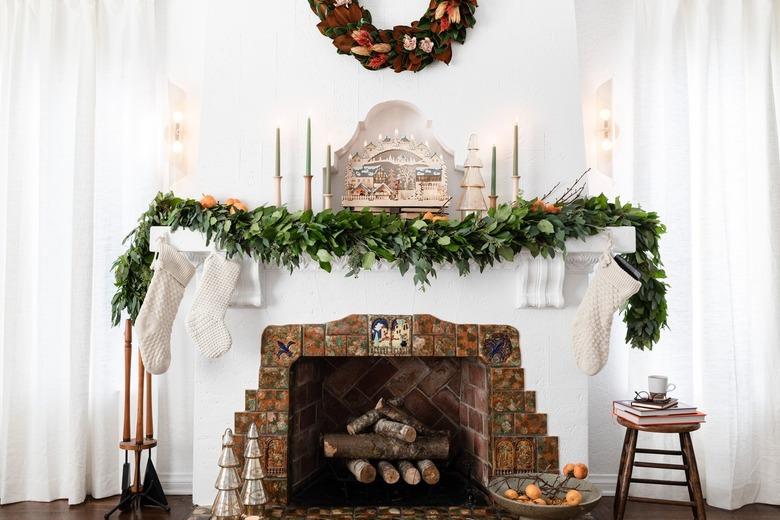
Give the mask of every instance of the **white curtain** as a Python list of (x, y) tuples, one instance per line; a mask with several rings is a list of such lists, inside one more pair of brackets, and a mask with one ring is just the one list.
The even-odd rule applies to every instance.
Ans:
[(780, 91), (780, 3), (767, 0), (680, 1), (637, 0), (635, 4), (632, 83), (633, 125), (626, 148), (631, 150), (633, 171), (615, 172), (632, 178), (634, 199), (659, 212), (670, 231), (662, 240), (662, 252), (670, 278), (670, 327), (653, 353), (631, 353), (628, 357), (629, 388), (642, 388), (648, 371), (669, 372), (686, 400), (691, 399), (710, 415), (694, 439), (708, 503), (731, 510), (753, 502), (780, 504), (780, 159), (778, 141), (778, 98)]
[(121, 239), (161, 185), (157, 158), (162, 127), (157, 119), (158, 73), (155, 58), (155, 21), (153, 0), (4, 0), (0, 1), (0, 253), (0, 503), (66, 498), (72, 503), (81, 502), (87, 493), (99, 498), (119, 492), (119, 451), (122, 330), (110, 328), (111, 263), (121, 251)]

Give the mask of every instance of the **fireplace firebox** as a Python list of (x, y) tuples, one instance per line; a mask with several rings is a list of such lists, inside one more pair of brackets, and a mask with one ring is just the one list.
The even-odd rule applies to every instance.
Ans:
[[(253, 421), (259, 429), (267, 477), (264, 482), (272, 504), (302, 507), (381, 506), (430, 506), (441, 507), (485, 504), (482, 489), (492, 476), (519, 472), (558, 471), (558, 438), (547, 434), (547, 415), (537, 411), (535, 391), (526, 390), (518, 330), (508, 325), (453, 324), (428, 315), (353, 315), (326, 324), (301, 324), (266, 327), (262, 335), (258, 389), (246, 390), (245, 409), (235, 414), (236, 452), (241, 460), (245, 432)], [(442, 476), (437, 484), (387, 484), (378, 478), (371, 485), (358, 482), (341, 459), (327, 458), (323, 450), (323, 435), (346, 432), (346, 423), (373, 408), (380, 399), (399, 403), (429, 430), (448, 433), (452, 443), (448, 458), (434, 461)]]

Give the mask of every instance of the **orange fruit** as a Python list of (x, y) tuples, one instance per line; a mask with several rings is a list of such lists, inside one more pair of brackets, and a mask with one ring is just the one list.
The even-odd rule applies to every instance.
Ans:
[(573, 506), (579, 505), (582, 501), (583, 498), (581, 493), (576, 490), (571, 490), (566, 493), (565, 501), (566, 505)]
[(247, 206), (243, 203), (239, 201), (235, 201), (237, 202), (234, 202), (233, 207), (239, 210), (245, 211), (249, 211), (248, 210)]
[(217, 205), (216, 199), (211, 195), (204, 194), (199, 202), (202, 208), (206, 209), (210, 209)]
[(543, 211), (545, 204), (541, 199), (537, 198), (532, 202), (531, 207), (530, 206), (531, 211)]
[(571, 463), (567, 463), (563, 468), (562, 473), (564, 476), (568, 476), (573, 473), (573, 472), (575, 465)]
[(505, 498), (512, 500), (518, 499), (519, 495), (514, 489), (506, 489), (503, 494)]
[(537, 505), (547, 505), (547, 501), (543, 498), (537, 498), (533, 500), (533, 503)]
[(530, 499), (535, 501), (540, 498), (542, 494), (540, 489), (537, 485), (533, 484), (528, 484), (525, 489), (525, 495)]
[(582, 463), (574, 465), (573, 473), (575, 478), (580, 480), (585, 479), (588, 475), (588, 466)]

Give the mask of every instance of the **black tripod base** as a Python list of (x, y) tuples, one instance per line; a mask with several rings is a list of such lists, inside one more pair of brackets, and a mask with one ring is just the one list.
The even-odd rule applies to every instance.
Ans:
[(129, 490), (121, 496), (119, 503), (112, 509), (103, 516), (106, 520), (115, 512), (119, 510), (124, 512), (133, 509), (140, 509), (146, 507), (156, 507), (161, 508), (169, 513), (171, 509), (167, 502), (167, 499), (164, 492), (151, 459), (151, 449), (150, 451), (142, 486), (143, 492), (133, 492)]
[(159, 507), (169, 513), (171, 509), (169, 505), (159, 502), (145, 493), (131, 493), (124, 498), (112, 509), (108, 512), (104, 514), (104, 518), (107, 519), (118, 510), (125, 511), (133, 509), (139, 509), (143, 507)]

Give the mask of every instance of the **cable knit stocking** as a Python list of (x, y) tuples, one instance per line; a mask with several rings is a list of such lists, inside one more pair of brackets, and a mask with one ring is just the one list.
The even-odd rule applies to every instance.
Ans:
[(139, 342), (139, 348), (146, 371), (152, 374), (161, 374), (167, 371), (171, 361), (170, 350), (170, 342), (172, 325), (180, 304), (185, 288), (195, 271), (194, 266), (178, 250), (161, 240), (160, 245), (159, 256), (153, 265), (154, 273), (149, 287), (134, 325)]
[(191, 309), (187, 317), (186, 326), (188, 333), (202, 354), (209, 358), (216, 358), (222, 355), (231, 348), (232, 340), (229, 332), (224, 322), (224, 315), (237, 282), (240, 270), (240, 264), (215, 253), (211, 255), (205, 260), (203, 274)]
[(640, 290), (641, 284), (616, 263), (609, 255), (605, 255), (601, 263), (601, 267), (594, 276), (576, 313), (573, 328), (573, 350), (578, 367), (588, 375), (596, 375), (604, 366), (608, 359), (611, 328), (614, 314), (625, 301)]

